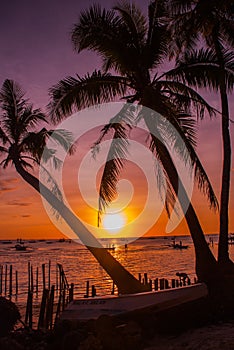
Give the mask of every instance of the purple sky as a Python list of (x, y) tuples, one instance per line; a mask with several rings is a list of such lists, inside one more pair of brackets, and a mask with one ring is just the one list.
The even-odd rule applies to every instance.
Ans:
[[(5, 1), (1, 3), (0, 24), (0, 85), (7, 78), (13, 79), (22, 85), (28, 96), (35, 105), (44, 109), (48, 102), (48, 91), (49, 87), (68, 75), (73, 75), (76, 73), (82, 75), (89, 71), (92, 72), (95, 68), (99, 68), (99, 60), (95, 54), (87, 52), (78, 55), (73, 52), (69, 34), (80, 13), (81, 9), (85, 9), (95, 1), (91, 0), (81, 1), (69, 0), (65, 1), (49, 0), (34, 1), (30, 0), (23, 0), (21, 1)], [(206, 121), (201, 123), (201, 127), (199, 133), (199, 146), (198, 151), (200, 156), (219, 196), (220, 184), (221, 154), (221, 136), (219, 128), (220, 124), (220, 116), (216, 121), (210, 122)], [(219, 109), (219, 98), (214, 94), (209, 96), (210, 103)], [(116, 2), (114, 1), (102, 0), (101, 3), (109, 8)], [(231, 111), (233, 111), (233, 96), (230, 97), (231, 105)], [(233, 124), (231, 124), (231, 132), (233, 137)], [(234, 204), (232, 200), (231, 205), (233, 213)], [(143, 3), (139, 0), (135, 3)], [(140, 5), (144, 9), (147, 7)], [(234, 228), (233, 220), (232, 224)]]

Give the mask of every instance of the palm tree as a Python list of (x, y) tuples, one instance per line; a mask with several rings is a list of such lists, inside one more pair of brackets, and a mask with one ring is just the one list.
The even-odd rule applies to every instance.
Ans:
[(18, 84), (11, 80), (5, 80), (0, 93), (0, 106), (2, 110), (0, 129), (0, 153), (3, 158), (0, 164), (5, 169), (8, 165), (12, 164), (20, 176), (31, 186), (44, 197), (47, 201), (66, 222), (94, 256), (100, 264), (111, 277), (118, 288), (120, 293), (130, 293), (146, 291), (148, 287), (143, 285), (120, 264), (112, 255), (108, 253), (73, 213), (66, 206), (58, 189), (54, 180), (50, 177), (50, 183), (54, 189), (52, 189), (40, 182), (29, 170), (36, 166), (40, 165), (40, 161), (44, 151), (48, 157), (50, 155), (54, 165), (59, 165), (59, 159), (56, 159), (56, 155), (53, 149), (46, 149), (46, 141), (49, 137), (53, 138), (55, 142), (59, 143), (67, 152), (72, 153), (73, 151), (71, 134), (63, 130), (54, 131), (43, 128), (39, 131), (35, 131), (40, 122), (47, 122), (45, 115), (38, 109), (33, 109), (33, 106), (24, 99), (24, 93)]
[[(201, 117), (206, 109), (212, 116), (213, 110), (197, 92), (182, 83), (174, 81), (167, 81), (164, 76), (160, 76), (160, 65), (168, 55), (170, 44), (170, 38), (167, 28), (167, 13), (162, 1), (158, 0), (150, 3), (148, 10), (148, 20), (135, 5), (126, 2), (119, 4), (112, 10), (103, 9), (97, 5), (92, 6), (81, 14), (78, 22), (74, 27), (72, 33), (72, 41), (75, 49), (79, 52), (85, 49), (92, 50), (102, 58), (103, 66), (101, 71), (96, 71), (83, 77), (69, 77), (61, 81), (50, 89), (52, 100), (49, 106), (53, 120), (57, 122), (68, 115), (75, 109), (79, 110), (85, 107), (122, 98), (131, 103), (136, 103), (155, 111), (164, 117), (176, 130), (184, 142), (191, 158), (199, 187), (208, 197), (211, 207), (217, 207), (217, 201), (208, 178), (202, 166), (194, 149), (194, 121), (191, 115), (190, 107), (195, 106), (198, 113)], [(216, 261), (207, 244), (201, 227), (191, 202), (186, 212), (184, 212), (195, 247), (196, 259), (196, 271), (199, 278), (208, 282), (216, 271)], [(153, 135), (158, 135), (157, 117), (143, 114), (142, 117), (149, 130), (150, 148), (160, 162), (164, 170), (164, 174), (170, 187), (171, 198), (175, 198), (180, 184), (186, 204), (189, 198), (178, 176), (176, 168), (165, 144)], [(123, 125), (125, 113), (121, 116), (116, 116), (111, 123), (104, 128), (103, 135), (109, 130), (114, 130), (114, 140), (120, 135), (122, 139), (118, 150), (113, 151), (116, 156), (106, 164), (100, 190), (100, 200), (101, 206), (107, 205), (112, 199), (116, 189), (115, 185), (123, 163), (118, 155), (123, 151), (125, 134)], [(129, 119), (125, 124), (129, 124)]]
[[(210, 59), (213, 55), (213, 63), (220, 68), (216, 73), (219, 78), (218, 82), (213, 75), (209, 84), (207, 80), (207, 75), (204, 74), (202, 78), (200, 73), (196, 82), (201, 86), (212, 86), (220, 91), (222, 114), (222, 124), (223, 158), (222, 181), (220, 203), (220, 229), (218, 255), (218, 261), (223, 265), (230, 265), (230, 261), (228, 247), (228, 221), (230, 186), (231, 158), (231, 145), (229, 127), (229, 114), (228, 91), (233, 88), (233, 77), (230, 79), (231, 72), (233, 75), (233, 63), (231, 68), (230, 58), (234, 56), (225, 47), (233, 47), (234, 43), (233, 26), (234, 26), (233, 13), (233, 4), (228, 0), (219, 1), (217, 0), (210, 1), (200, 0), (187, 0), (183, 1), (171, 0), (169, 4), (173, 21), (174, 34), (178, 38), (176, 42), (180, 52), (184, 50), (187, 57), (190, 51), (192, 57), (186, 59), (190, 61), (190, 69), (197, 71), (206, 63), (207, 53)], [(200, 42), (201, 37), (205, 41), (206, 45), (214, 52), (200, 51), (200, 55), (194, 55), (194, 50)], [(227, 81), (227, 72), (225, 72), (226, 64), (228, 64), (229, 74), (229, 84)], [(200, 68), (197, 64), (200, 63)]]

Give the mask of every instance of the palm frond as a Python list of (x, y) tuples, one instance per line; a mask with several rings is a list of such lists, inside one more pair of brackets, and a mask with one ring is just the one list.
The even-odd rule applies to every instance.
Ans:
[[(154, 134), (150, 133), (148, 138), (149, 142), (149, 148), (154, 155), (157, 161), (155, 163), (155, 170), (156, 178), (160, 196), (161, 196), (162, 201), (165, 201), (165, 209), (169, 218), (170, 218), (171, 213), (173, 209), (177, 214), (177, 210), (175, 206), (177, 194), (174, 189), (168, 176), (168, 174), (166, 170), (163, 165), (162, 158), (164, 157), (162, 152), (161, 151), (160, 143), (158, 138)], [(169, 154), (172, 163), (173, 162), (170, 156)]]
[(48, 122), (46, 118), (45, 114), (42, 113), (40, 109), (33, 109), (33, 106), (28, 104), (29, 105), (25, 106), (24, 110), (21, 114), (19, 118), (19, 122), (22, 126), (22, 128), (24, 127), (26, 131), (28, 129), (26, 128), (38, 126), (37, 125), (41, 122), (45, 122), (46, 123)]
[(168, 14), (166, 10), (165, 3), (160, 0), (151, 1), (148, 7), (148, 30), (144, 54), (145, 58), (144, 62), (145, 61), (147, 68), (151, 69), (155, 68), (160, 64), (161, 64), (163, 60), (166, 56), (168, 52), (169, 33), (167, 29), (168, 23)]
[(124, 1), (122, 1), (117, 4), (114, 8), (119, 14), (121, 21), (122, 24), (125, 28), (127, 35), (131, 36), (132, 43), (137, 49), (139, 53), (141, 49), (141, 48), (144, 44), (147, 31), (146, 19), (140, 10), (140, 9), (137, 8), (135, 4)]
[(10, 140), (7, 135), (1, 127), (0, 128), (0, 139), (4, 146), (6, 143), (11, 143)]
[(111, 75), (107, 73), (102, 73), (99, 71), (95, 71), (90, 75), (88, 74), (82, 78), (78, 76), (77, 78), (69, 77), (61, 81), (50, 89), (50, 95), (52, 100), (48, 107), (53, 121), (59, 121), (76, 109), (79, 110), (86, 107), (105, 102), (109, 102), (112, 101), (119, 96), (123, 96), (127, 88), (127, 80), (121, 77)]
[(75, 50), (79, 52), (85, 49), (99, 49), (101, 53), (105, 50), (105, 42), (110, 43), (111, 38), (116, 36), (118, 33), (115, 32), (116, 27), (118, 24), (118, 18), (116, 18), (114, 10), (107, 10), (99, 5), (93, 4), (89, 9), (82, 12), (79, 17), (77, 24), (74, 25), (71, 35), (72, 42)]
[(98, 224), (100, 224), (101, 216), (107, 206), (113, 201), (117, 194), (117, 185), (119, 178), (120, 173), (124, 165), (128, 146), (128, 126), (121, 123), (111, 125), (115, 129), (114, 134), (107, 157), (103, 173), (101, 180), (99, 191)]
[(74, 154), (75, 150), (75, 146), (73, 137), (72, 133), (67, 131), (68, 130), (61, 129), (57, 129), (55, 130), (51, 130), (47, 131), (47, 135), (49, 136), (69, 154), (71, 155)]
[[(165, 74), (168, 79), (171, 79), (185, 83), (187, 83), (191, 86), (198, 88), (206, 88), (213, 89), (217, 91), (220, 85), (220, 66), (216, 57), (215, 52), (211, 49), (202, 49), (198, 51), (192, 51), (183, 55), (177, 62), (176, 67)], [(233, 87), (234, 81), (234, 55), (232, 51), (225, 50), (223, 53), (223, 57), (225, 68), (225, 77), (229, 91), (231, 91)]]
[(137, 112), (139, 108), (138, 106), (134, 106), (131, 104), (127, 103), (126, 102), (121, 109), (114, 117), (110, 119), (109, 123), (104, 126), (101, 131), (99, 137), (92, 147), (92, 154), (95, 159), (97, 157), (96, 156), (100, 149), (100, 145), (104, 138), (109, 132), (114, 131), (115, 131), (116, 127), (120, 124), (124, 125), (130, 129), (136, 125), (137, 121), (138, 114)]
[[(178, 156), (186, 163), (191, 167), (193, 167), (195, 174), (195, 178), (198, 184), (198, 188), (203, 192), (208, 200), (210, 207), (216, 210), (218, 207), (218, 202), (211, 184), (207, 175), (197, 155), (192, 143), (186, 135), (185, 131), (185, 127), (187, 122), (185, 122), (183, 127), (183, 118), (176, 120), (176, 114), (174, 119), (169, 115), (167, 119), (165, 115), (159, 121), (156, 114), (154, 115), (148, 115), (144, 116), (148, 128), (151, 134), (152, 142), (150, 145), (151, 148), (155, 153), (159, 159), (163, 158), (164, 162), (161, 163), (168, 163), (167, 156), (169, 160), (171, 157), (169, 153), (168, 153), (171, 147), (176, 151)], [(187, 163), (188, 160), (190, 160), (191, 164)]]
[[(178, 81), (177, 82), (175, 78), (172, 82), (172, 80), (162, 80), (155, 82), (155, 86), (160, 87), (161, 91), (168, 95), (170, 98), (178, 108), (184, 108), (186, 112), (190, 106), (195, 107), (197, 116), (202, 119), (204, 117), (204, 113), (206, 110), (211, 117), (215, 115), (215, 109), (209, 105), (203, 97), (196, 91), (187, 85), (183, 82)], [(165, 74), (168, 79), (172, 78), (170, 71)]]

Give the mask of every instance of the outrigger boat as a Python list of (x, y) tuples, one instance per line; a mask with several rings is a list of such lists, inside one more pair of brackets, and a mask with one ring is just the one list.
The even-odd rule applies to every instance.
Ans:
[(97, 319), (99, 316), (104, 315), (114, 316), (127, 314), (133, 312), (151, 309), (155, 311), (159, 311), (165, 309), (204, 297), (208, 295), (208, 291), (207, 286), (203, 283), (197, 283), (197, 284), (176, 288), (167, 289), (167, 290), (147, 292), (136, 294), (118, 295), (113, 295), (101, 297), (85, 298), (76, 299), (69, 303), (67, 307), (62, 313), (60, 318), (63, 320), (67, 320), (86, 321), (90, 319)]
[(174, 241), (176, 240), (172, 240), (172, 246), (174, 249), (178, 249), (182, 250), (183, 249), (187, 249), (188, 247), (188, 245), (183, 245), (181, 240), (179, 244)]

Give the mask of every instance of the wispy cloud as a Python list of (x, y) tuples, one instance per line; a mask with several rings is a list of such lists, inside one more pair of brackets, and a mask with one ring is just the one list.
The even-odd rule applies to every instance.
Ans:
[(14, 184), (18, 183), (19, 180), (16, 178), (7, 178), (9, 179), (0, 180), (0, 195), (5, 192), (13, 191), (17, 189), (17, 186)]
[(21, 215), (22, 218), (26, 218), (31, 217), (31, 215), (25, 214), (26, 215)]
[(13, 201), (9, 201), (5, 204), (11, 206), (20, 206), (24, 207), (29, 206), (33, 203), (21, 202), (17, 200), (11, 200)]

